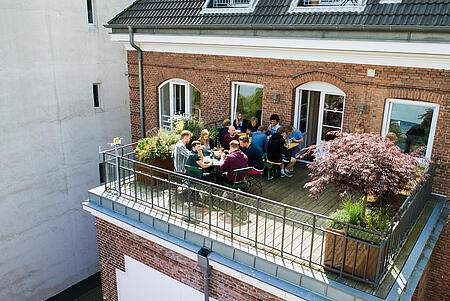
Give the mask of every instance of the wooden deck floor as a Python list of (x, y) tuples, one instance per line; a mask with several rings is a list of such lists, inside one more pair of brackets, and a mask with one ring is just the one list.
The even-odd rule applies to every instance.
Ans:
[(304, 163), (297, 163), (292, 178), (284, 178), (276, 177), (275, 179), (268, 181), (266, 177), (263, 181), (263, 190), (262, 194), (254, 187), (252, 187), (251, 192), (269, 199), (316, 213), (328, 216), (336, 210), (339, 206), (339, 199), (338, 194), (332, 186), (322, 195), (316, 200), (311, 200), (309, 197), (309, 190), (302, 186), (310, 180), (308, 169)]
[[(152, 202), (157, 207), (177, 213), (185, 217), (190, 215), (189, 221), (207, 229), (210, 223), (210, 229), (219, 234), (242, 243), (247, 243), (254, 246), (256, 241), (259, 248), (277, 256), (281, 255), (282, 250), (284, 258), (289, 258), (298, 263), (304, 264), (310, 262), (321, 264), (323, 259), (325, 233), (322, 229), (326, 228), (326, 220), (316, 218), (314, 230), (312, 226), (313, 222), (312, 216), (295, 210), (289, 210), (285, 212), (276, 205), (261, 203), (256, 211), (256, 202), (254, 198), (238, 197), (217, 191), (208, 192), (208, 187), (195, 186), (198, 192), (194, 202), (185, 199), (193, 200), (193, 192), (186, 193), (186, 185), (180, 182), (179, 186), (169, 188), (165, 183), (154, 186), (151, 192), (146, 184), (141, 182), (136, 185), (132, 177), (128, 177), (125, 185), (131, 198), (136, 192), (141, 204), (148, 206)], [(311, 200), (308, 195), (309, 191), (302, 186), (309, 181), (308, 170), (304, 164), (297, 164), (292, 178), (276, 178), (272, 180), (262, 179), (263, 189), (262, 194), (254, 185), (249, 193), (262, 196), (268, 199), (323, 215), (328, 216), (338, 208), (340, 204), (336, 190), (332, 186), (317, 200)], [(376, 288), (351, 280), (340, 278), (333, 273), (326, 272), (327, 277), (363, 291), (382, 297), (392, 285), (397, 275), (388, 277), (388, 281), (381, 286)], [(399, 270), (404, 263), (400, 263), (393, 267)], [(283, 223), (284, 215), (289, 220)], [(409, 254), (409, 250), (405, 250), (405, 254)], [(239, 205), (233, 203), (233, 198)]]

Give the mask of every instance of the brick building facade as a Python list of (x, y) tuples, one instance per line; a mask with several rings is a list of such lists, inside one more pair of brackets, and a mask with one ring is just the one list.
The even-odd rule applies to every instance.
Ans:
[[(118, 287), (116, 279), (116, 269), (125, 271), (125, 256), (128, 256), (172, 278), (203, 293), (203, 275), (196, 262), (172, 250), (148, 240), (105, 221), (97, 217), (96, 224), (98, 241), (99, 257), (102, 287), (104, 300), (113, 301), (118, 300)], [(210, 296), (218, 300), (247, 300), (252, 301), (263, 300), (280, 301), (285, 299), (280, 298), (224, 273), (213, 269), (210, 278)]]
[[(366, 132), (381, 134), (386, 99), (392, 98), (440, 104), (440, 108), (434, 140), (432, 159), (439, 159), (440, 167), (435, 178), (434, 191), (446, 195), (450, 195), (450, 90), (449, 80), (450, 71), (446, 70), (373, 65), (336, 63), (223, 56), (150, 52), (143, 52), (144, 97), (146, 129), (159, 126), (159, 108), (158, 87), (167, 80), (176, 78), (186, 80), (200, 91), (202, 115), (206, 122), (219, 121), (230, 117), (232, 82), (249, 82), (263, 85), (263, 114), (262, 119), (267, 125), (270, 114), (276, 113), (280, 115), (281, 123), (285, 125), (292, 125), (294, 118), (295, 90), (300, 85), (314, 81), (326, 82), (335, 86), (344, 91), (346, 95), (343, 122), (343, 131), (353, 131), (359, 123), (363, 123)], [(128, 51), (130, 98), (131, 130), (134, 141), (140, 137), (139, 83), (138, 79), (137, 56), (136, 51)], [(360, 115), (357, 104), (366, 104), (366, 112)], [(375, 77), (368, 77), (366, 73), (368, 69), (375, 69)], [(273, 93), (278, 93), (280, 101), (275, 104), (272, 100)]]

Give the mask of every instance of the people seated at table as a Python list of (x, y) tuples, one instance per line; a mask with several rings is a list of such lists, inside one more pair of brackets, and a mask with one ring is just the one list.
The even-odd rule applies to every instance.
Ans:
[(270, 136), (274, 135), (281, 126), (279, 122), (280, 120), (278, 114), (272, 114), (270, 117), (270, 123), (266, 131), (266, 135), (270, 137)]
[(202, 150), (206, 152), (211, 150), (215, 147), (214, 142), (215, 141), (211, 138), (210, 137), (209, 132), (207, 129), (203, 129), (201, 132), (200, 138), (199, 141), (200, 141)]
[[(220, 166), (220, 170), (227, 172), (227, 173), (223, 180), (231, 184), (236, 182), (243, 181), (245, 177), (245, 174), (236, 175), (232, 172), (237, 169), (243, 168), (248, 166), (248, 159), (246, 155), (239, 149), (239, 141), (234, 140), (229, 143), (230, 151), (228, 155)], [(225, 157), (224, 153), (222, 157)]]
[(225, 150), (229, 150), (230, 148), (230, 142), (233, 141), (239, 141), (239, 135), (237, 134), (234, 126), (229, 126), (228, 130), (228, 134), (224, 137), (223, 143), (222, 145)]
[(303, 148), (303, 144), (304, 140), (303, 136), (300, 130), (295, 128), (291, 126), (287, 126), (289, 127), (286, 127), (287, 137), (289, 139), (294, 143), (299, 143), (299, 145), (291, 149), (291, 156), (294, 157), (295, 157), (298, 152)]
[(289, 170), (295, 165), (296, 159), (292, 157), (288, 156), (288, 151), (285, 145), (286, 140), (287, 136), (284, 127), (279, 127), (274, 135), (273, 134), (268, 143), (267, 156), (270, 161), (277, 163), (281, 163), (280, 167), (281, 171), (281, 177), (293, 177)]
[(245, 118), (244, 120), (243, 113), (241, 112), (237, 112), (236, 119), (233, 123), (233, 125), (235, 128), (237, 132), (241, 132), (245, 133), (247, 130), (247, 124), (248, 122)]
[(172, 157), (174, 162), (175, 172), (185, 173), (185, 166), (188, 156), (189, 158), (190, 153), (186, 146), (190, 141), (192, 134), (191, 132), (187, 130), (183, 130), (180, 135), (181, 136), (180, 141), (179, 141), (175, 144), (174, 149), (172, 153)]
[(259, 125), (258, 124), (258, 118), (256, 117), (252, 117), (250, 122), (247, 127), (247, 133), (251, 135), (258, 130)]
[(252, 138), (251, 143), (253, 145), (263, 154), (265, 153), (267, 149), (268, 143), (267, 137), (265, 133), (265, 127), (262, 125), (260, 125), (257, 130), (257, 131), (252, 134)]
[(253, 168), (251, 169), (253, 170), (249, 173), (253, 175), (261, 174), (264, 170), (264, 164), (262, 160), (263, 153), (254, 145), (249, 143), (249, 138), (246, 136), (240, 136), (239, 141), (240, 147), (246, 155), (248, 159), (248, 166)]
[[(212, 161), (209, 161), (209, 163), (204, 163), (204, 159), (202, 149), (202, 144), (198, 141), (193, 141), (191, 145), (192, 145), (192, 150), (185, 164), (194, 167), (198, 167), (204, 169), (205, 169), (212, 166)], [(202, 176), (203, 172), (197, 172), (190, 170), (186, 170), (186, 174), (190, 176), (198, 178), (202, 178)]]
[(225, 119), (222, 124), (222, 128), (220, 128), (218, 129), (219, 135), (219, 142), (223, 147), (223, 141), (226, 134), (228, 134), (228, 129), (230, 125), (231, 127), (231, 123), (230, 119)]

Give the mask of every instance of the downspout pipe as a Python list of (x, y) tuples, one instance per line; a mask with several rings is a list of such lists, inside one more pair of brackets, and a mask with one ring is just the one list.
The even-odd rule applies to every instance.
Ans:
[(145, 138), (145, 124), (144, 103), (144, 96), (143, 75), (142, 49), (134, 43), (134, 31), (132, 27), (128, 25), (129, 37), (130, 43), (133, 48), (137, 50), (138, 55), (138, 59), (139, 81), (139, 91), (140, 111), (141, 133), (141, 138)]
[(197, 254), (197, 262), (200, 269), (203, 274), (204, 290), (204, 301), (209, 301), (209, 282), (211, 270), (211, 266), (209, 264), (208, 254), (212, 251), (206, 248), (201, 248)]

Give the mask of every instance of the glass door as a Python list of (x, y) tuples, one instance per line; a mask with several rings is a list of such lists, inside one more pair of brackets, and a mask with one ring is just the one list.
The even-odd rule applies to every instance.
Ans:
[(318, 140), (326, 140), (326, 134), (329, 132), (339, 130), (337, 131), (342, 131), (343, 120), (344, 106), (344, 96), (340, 95), (328, 94), (324, 92), (321, 92), (321, 101), (322, 115), (321, 120), (320, 133), (318, 133)]

